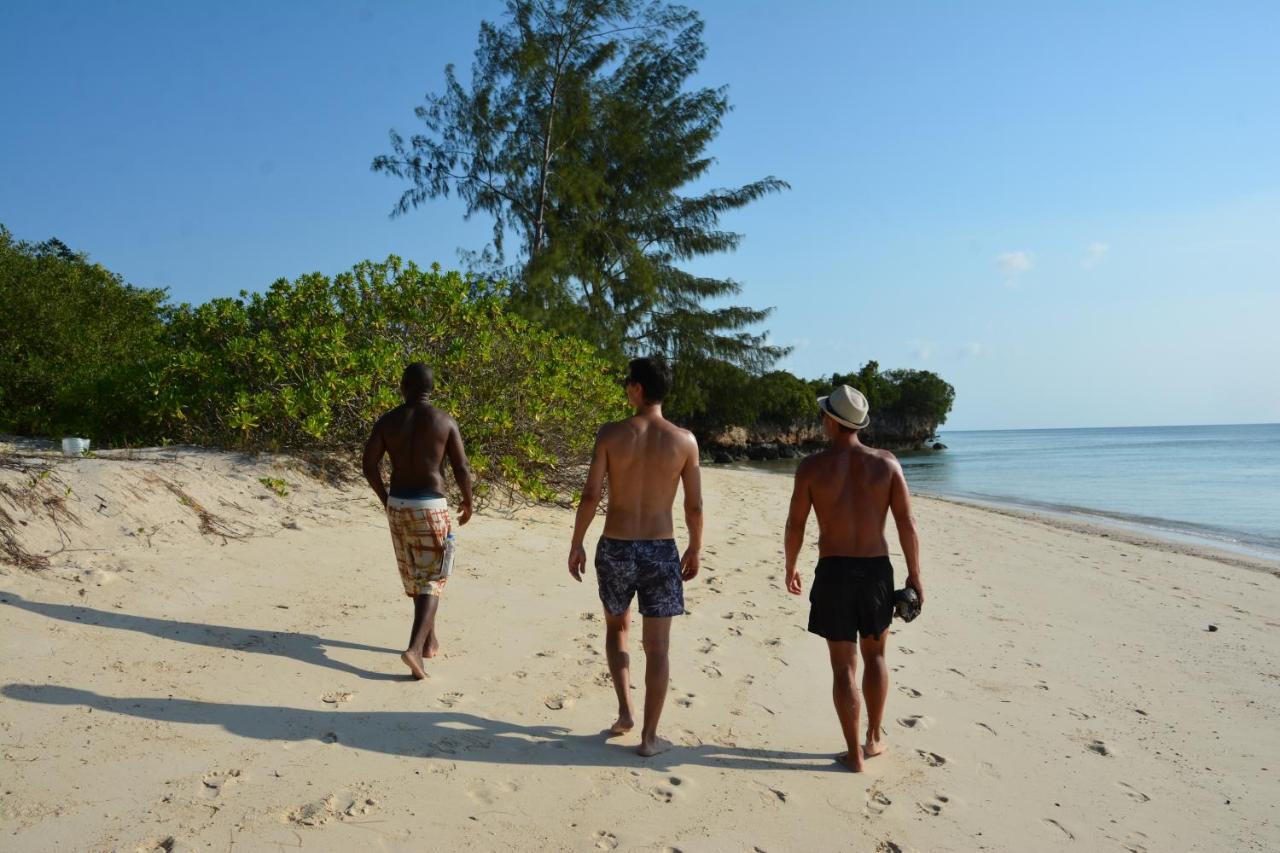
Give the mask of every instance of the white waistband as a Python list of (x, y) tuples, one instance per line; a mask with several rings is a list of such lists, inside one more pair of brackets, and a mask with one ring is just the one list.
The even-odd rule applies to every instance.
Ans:
[(423, 498), (410, 498), (388, 497), (387, 508), (448, 510), (448, 505), (447, 499), (443, 497)]

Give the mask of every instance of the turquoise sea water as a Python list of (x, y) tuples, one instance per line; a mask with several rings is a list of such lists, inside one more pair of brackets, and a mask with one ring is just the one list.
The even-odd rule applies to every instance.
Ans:
[(1250, 425), (940, 432), (948, 451), (900, 456), (912, 491), (1063, 512), (1090, 514), (1171, 534), (1200, 538), (1274, 558), (1280, 557), (1280, 424)]

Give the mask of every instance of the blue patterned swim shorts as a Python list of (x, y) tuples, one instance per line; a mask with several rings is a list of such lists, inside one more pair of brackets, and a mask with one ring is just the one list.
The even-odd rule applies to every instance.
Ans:
[(670, 617), (684, 614), (683, 585), (679, 553), (674, 540), (621, 540), (603, 537), (598, 542), (595, 560), (600, 597), (607, 612), (612, 615), (621, 614), (629, 608), (633, 597), (638, 595), (640, 615), (648, 617)]

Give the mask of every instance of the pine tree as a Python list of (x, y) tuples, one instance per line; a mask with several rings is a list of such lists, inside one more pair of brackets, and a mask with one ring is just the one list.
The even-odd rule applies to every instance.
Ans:
[[(546, 326), (586, 338), (613, 355), (660, 351), (686, 369), (707, 358), (722, 359), (757, 372), (770, 366), (786, 349), (767, 344), (766, 334), (751, 331), (773, 310), (734, 306), (707, 307), (741, 292), (737, 281), (692, 275), (678, 266), (697, 257), (736, 249), (743, 235), (719, 229), (719, 216), (788, 186), (773, 176), (739, 187), (683, 196), (680, 189), (705, 177), (714, 161), (706, 153), (730, 107), (725, 88), (684, 88), (706, 55), (702, 20), (682, 6), (626, 0), (509, 0), (505, 24), (482, 23), (469, 88), (447, 67), (445, 93), (429, 96), (417, 113), (429, 132), (408, 139), (392, 131), (392, 154), (376, 157), (372, 169), (409, 181), (392, 215), (401, 215), (433, 199), (455, 193), (466, 203), (466, 216), (482, 213), (494, 218), (493, 242), (474, 260), (489, 280), (505, 279), (516, 309)], [(510, 263), (505, 250), (511, 235), (520, 243)]]

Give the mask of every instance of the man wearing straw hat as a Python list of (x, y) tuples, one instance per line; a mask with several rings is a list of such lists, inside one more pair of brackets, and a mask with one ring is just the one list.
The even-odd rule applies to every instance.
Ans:
[[(914, 589), (922, 606), (924, 597), (919, 568), (919, 545), (910, 507), (909, 494), (901, 467), (892, 453), (862, 445), (858, 433), (870, 424), (868, 400), (857, 390), (843, 384), (817, 401), (830, 447), (805, 459), (798, 467), (785, 530), (786, 588), (793, 594), (802, 594), (802, 579), (796, 566), (811, 506), (817, 516), (819, 531), (819, 557), (810, 594), (809, 631), (826, 638), (833, 672), (833, 699), (848, 750), (837, 759), (855, 773), (864, 770), (864, 759), (882, 753), (881, 726), (888, 687), (888, 672), (884, 655), (894, 604), (894, 581), (883, 524), (891, 509), (907, 566), (906, 585)], [(865, 664), (861, 691), (866, 700), (867, 720), (865, 744), (859, 742), (860, 705), (856, 681), (858, 650)]]

